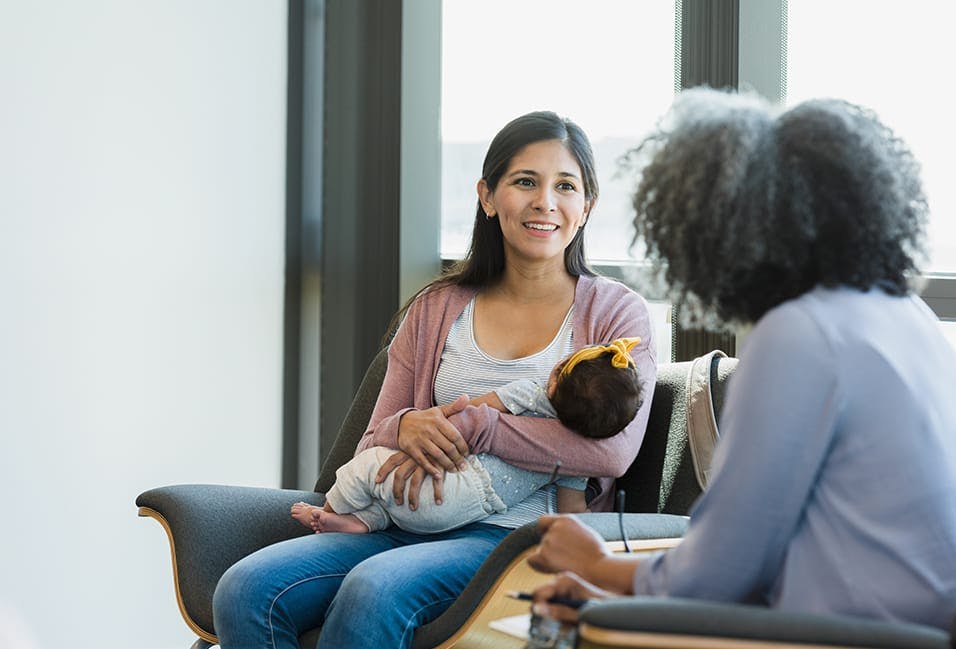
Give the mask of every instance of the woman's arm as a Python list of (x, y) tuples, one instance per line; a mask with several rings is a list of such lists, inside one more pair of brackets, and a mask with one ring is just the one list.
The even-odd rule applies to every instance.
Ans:
[(571, 488), (558, 485), (556, 490), (557, 510), (561, 514), (586, 513), (588, 509), (584, 490)]
[(631, 555), (616, 555), (611, 553), (604, 540), (596, 531), (580, 522), (575, 516), (561, 515), (548, 515), (540, 517), (537, 526), (541, 539), (537, 549), (528, 558), (528, 564), (536, 570), (548, 573), (569, 572), (598, 587), (618, 594), (631, 594), (633, 590), (633, 575), (641, 560)]
[(429, 308), (436, 308), (435, 304), (427, 305), (423, 296), (411, 306), (389, 347), (386, 373), (367, 429), (357, 445), (357, 452), (378, 445), (397, 449), (397, 454), (384, 463), (379, 475), (382, 480), (391, 471), (395, 470), (394, 493), (397, 503), (402, 504), (406, 480), (410, 479), (409, 502), (416, 505), (419, 486), (426, 472), (434, 477), (436, 500), (440, 500), (444, 471), (453, 471), (463, 464), (468, 448), (463, 438), (448, 420), (447, 415), (460, 410), (467, 402), (463, 399), (443, 407), (435, 407), (430, 404), (431, 378), (429, 367), (438, 360), (420, 356), (435, 353), (420, 342), (429, 338), (423, 335), (422, 328), (427, 326)]
[(489, 452), (512, 464), (532, 471), (551, 472), (557, 460), (561, 460), (561, 475), (618, 477), (624, 474), (638, 453), (647, 424), (648, 410), (643, 404), (636, 417), (621, 433), (606, 439), (590, 439), (573, 432), (556, 419), (509, 415), (485, 406), (469, 407), (450, 417), (449, 421), (460, 431), (465, 431), (464, 438), (474, 453)]
[(416, 355), (417, 351), (415, 342), (421, 314), (419, 304), (415, 303), (410, 307), (389, 346), (387, 368), (367, 429), (358, 442), (357, 453), (373, 446), (382, 446), (398, 449), (397, 438), (400, 420), (404, 414), (412, 410), (427, 408), (433, 404), (416, 403)]
[(602, 537), (572, 516), (544, 516), (539, 519), (538, 528), (542, 538), (535, 552), (528, 557), (528, 564), (538, 571), (561, 574), (553, 580), (535, 589), (534, 594), (534, 610), (536, 614), (561, 620), (572, 624), (577, 622), (577, 610), (568, 607), (555, 602), (555, 598), (582, 600), (600, 599), (632, 593), (634, 573), (641, 560), (630, 555), (613, 555), (608, 549)]
[(792, 539), (798, 529), (813, 491), (827, 488), (818, 484), (842, 413), (842, 397), (835, 354), (817, 324), (797, 307), (785, 305), (768, 314), (752, 331), (730, 384), (721, 417), (721, 437), (715, 453), (710, 486), (696, 503), (687, 534), (679, 546), (637, 567), (634, 592), (733, 601), (764, 599), (776, 581)]

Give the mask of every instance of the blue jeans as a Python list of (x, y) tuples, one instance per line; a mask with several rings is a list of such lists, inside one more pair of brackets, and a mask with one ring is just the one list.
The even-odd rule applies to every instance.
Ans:
[(458, 596), (490, 552), (509, 533), (509, 529), (483, 523), (476, 523), (448, 532), (424, 535), (407, 532), (395, 527), (369, 534), (322, 533), (296, 538), (268, 546), (240, 560), (226, 571), (218, 583), (213, 600), (215, 629), (223, 649), (298, 649), (298, 636), (311, 629), (322, 626), (320, 646), (336, 648), (378, 647), (383, 649), (410, 647), (415, 629), (437, 618)]

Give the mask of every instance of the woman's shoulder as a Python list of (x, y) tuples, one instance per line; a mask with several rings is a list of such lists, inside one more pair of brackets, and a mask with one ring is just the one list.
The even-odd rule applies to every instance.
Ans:
[(576, 292), (576, 302), (593, 311), (601, 311), (624, 308), (634, 308), (646, 310), (646, 302), (639, 294), (623, 283), (614, 279), (598, 275), (579, 277)]
[(888, 295), (879, 290), (861, 291), (855, 288), (818, 286), (806, 292), (772, 307), (755, 323), (752, 331), (772, 339), (774, 344), (792, 341), (805, 345), (807, 341), (828, 342), (845, 338), (859, 329), (861, 322), (891, 309), (891, 303), (902, 302), (902, 298)]
[(601, 276), (581, 276), (578, 281), (576, 291), (574, 320), (577, 338), (583, 343), (602, 342), (624, 336), (639, 336), (649, 345), (653, 329), (647, 304), (641, 296), (619, 281)]
[(412, 304), (428, 304), (436, 301), (447, 300), (449, 296), (454, 294), (460, 288), (457, 284), (439, 283), (434, 283), (428, 285), (421, 289)]
[(441, 336), (446, 333), (450, 322), (459, 316), (474, 294), (474, 290), (456, 285), (442, 284), (428, 286), (420, 291), (411, 301), (402, 317), (393, 338), (390, 349), (394, 351), (401, 340), (410, 345), (412, 340), (419, 345), (435, 336)]
[(847, 298), (852, 295), (844, 289), (817, 288), (772, 307), (757, 320), (745, 335), (740, 356), (770, 359), (790, 355), (809, 363), (810, 357), (820, 353), (820, 361), (826, 364), (838, 355), (837, 349), (859, 323), (841, 323), (841, 312), (847, 308)]
[[(816, 287), (801, 295), (778, 305), (767, 312), (755, 325), (753, 331), (760, 334), (760, 339), (774, 345), (812, 345), (825, 348), (831, 357), (860, 350), (878, 350), (879, 354), (892, 355), (897, 348), (905, 347), (904, 340), (926, 340), (939, 331), (936, 317), (916, 294), (894, 295), (877, 288), (865, 290), (849, 287)], [(903, 355), (921, 355), (913, 350)]]
[(409, 308), (409, 315), (417, 318), (440, 319), (441, 315), (449, 311), (460, 312), (474, 296), (476, 292), (474, 288), (462, 286), (455, 284), (439, 284), (426, 287), (413, 301)]

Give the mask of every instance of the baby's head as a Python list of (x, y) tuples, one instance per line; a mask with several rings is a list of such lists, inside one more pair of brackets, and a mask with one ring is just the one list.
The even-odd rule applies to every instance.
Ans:
[(555, 367), (548, 385), (548, 396), (559, 418), (564, 425), (585, 437), (600, 439), (611, 437), (625, 428), (633, 419), (642, 403), (642, 393), (635, 363), (628, 352), (640, 342), (640, 338), (620, 338), (606, 345), (598, 345), (582, 348)]

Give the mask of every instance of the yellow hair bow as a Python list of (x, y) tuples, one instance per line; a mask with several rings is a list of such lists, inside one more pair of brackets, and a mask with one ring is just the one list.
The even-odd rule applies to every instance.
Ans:
[(630, 354), (630, 350), (641, 342), (641, 337), (633, 337), (629, 338), (619, 338), (606, 345), (595, 345), (582, 348), (569, 357), (560, 373), (561, 379), (569, 374), (578, 363), (596, 358), (606, 354), (613, 354), (611, 362), (614, 367), (625, 368), (635, 364)]

